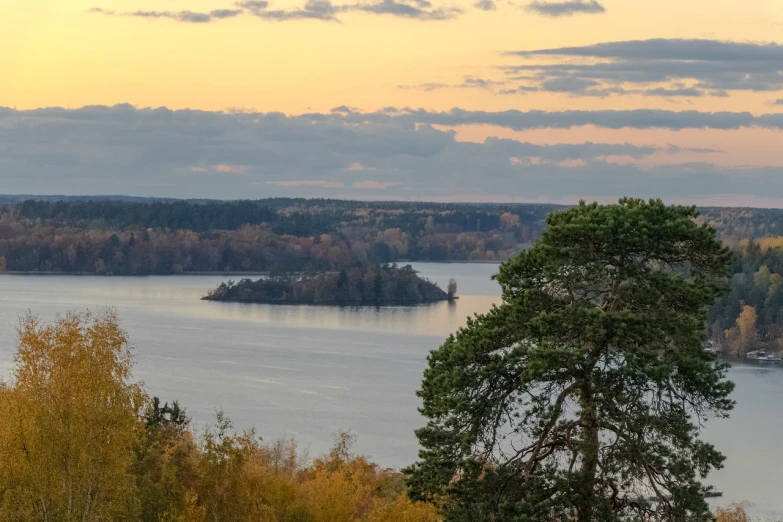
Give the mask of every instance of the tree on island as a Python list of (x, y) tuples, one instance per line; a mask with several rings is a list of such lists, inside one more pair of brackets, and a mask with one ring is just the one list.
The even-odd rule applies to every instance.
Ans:
[(447, 291), (448, 296), (450, 299), (455, 297), (457, 292), (457, 283), (455, 279), (454, 278), (450, 278), (448, 282)]
[(707, 308), (725, 291), (730, 254), (715, 237), (714, 229), (694, 224), (695, 207), (666, 206), (659, 200), (623, 199), (616, 205), (583, 204), (548, 217), (548, 227), (534, 247), (501, 266), (497, 279), (502, 288), (503, 303), (487, 313), (468, 320), (468, 324), (430, 354), (420, 394), (428, 424), (416, 432), (421, 445), (420, 461), (409, 469), (412, 497), (437, 501), (446, 521), (492, 520), (497, 521), (563, 520), (590, 521), (649, 520), (712, 521), (701, 482), (712, 469), (720, 468), (725, 457), (712, 446), (698, 439), (699, 429), (708, 417), (726, 417), (734, 404), (728, 397), (734, 385), (725, 379), (726, 367), (700, 346), (705, 334)]

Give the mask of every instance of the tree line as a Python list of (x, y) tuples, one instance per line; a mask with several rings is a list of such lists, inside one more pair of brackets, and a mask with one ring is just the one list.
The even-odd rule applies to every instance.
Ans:
[(202, 272), (291, 272), (336, 270), (358, 263), (389, 263), (402, 260), (485, 260), (494, 261), (507, 259), (540, 234), (546, 212), (544, 206), (518, 207), (513, 214), (510, 207), (494, 206), (347, 202), (328, 200), (276, 200), (225, 202), (202, 202), (44, 201), (30, 200), (0, 208), (0, 270), (15, 272), (51, 272), (132, 275)]
[[(548, 215), (561, 208), (554, 205), (381, 202), (281, 198), (252, 201), (212, 201), (81, 199), (54, 200), (38, 198), (0, 204), (0, 270), (19, 272), (51, 272), (132, 275), (207, 272), (290, 272), (336, 270), (357, 263), (389, 263), (403, 261), (505, 261), (532, 244), (542, 235)], [(717, 229), (725, 244), (736, 245), (744, 238), (766, 238), (783, 226), (783, 210), (706, 208), (696, 220)]]
[[(267, 224), (275, 233), (283, 235), (310, 236), (335, 232), (344, 227), (366, 227), (399, 228), (404, 233), (415, 235), (425, 231), (450, 233), (473, 232), (489, 232), (521, 225), (530, 227), (529, 235), (543, 225), (546, 215), (558, 207), (551, 205), (516, 205), (451, 203), (367, 202), (341, 200), (275, 198), (262, 200), (224, 201), (181, 201), (63, 200), (51, 200), (31, 199), (2, 206), (0, 213), (14, 215), (26, 223), (40, 223), (57, 227), (110, 228), (123, 230), (127, 228), (162, 228), (200, 232), (235, 229), (245, 225)], [(515, 224), (505, 214), (517, 215)]]
[(700, 224), (706, 224), (715, 229), (724, 243), (734, 246), (743, 240), (753, 238), (758, 239), (779, 236), (783, 233), (783, 209), (763, 208), (704, 207), (699, 209), (697, 220)]

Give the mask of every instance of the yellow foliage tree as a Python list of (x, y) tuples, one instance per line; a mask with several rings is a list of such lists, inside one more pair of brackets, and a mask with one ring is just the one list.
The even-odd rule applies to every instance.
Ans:
[(744, 353), (755, 344), (756, 338), (756, 326), (757, 316), (755, 307), (747, 305), (743, 305), (743, 309), (737, 319), (736, 324), (739, 331), (739, 335), (737, 341), (737, 348), (740, 353)]
[(745, 504), (738, 504), (734, 503), (727, 507), (718, 508), (715, 513), (715, 518), (716, 522), (751, 522), (750, 516), (746, 513)]
[(771, 295), (777, 292), (781, 288), (781, 284), (783, 284), (783, 277), (776, 273), (772, 273), (770, 277), (769, 295)]
[(350, 454), (353, 436), (341, 433), (330, 453), (310, 463), (299, 454), (293, 440), (266, 444), (253, 431), (236, 433), (227, 417), (219, 412), (216, 424), (194, 438), (187, 416), (177, 403), (161, 406), (157, 399), (150, 401), (140, 385), (131, 382), (132, 358), (127, 336), (111, 310), (97, 314), (67, 314), (47, 325), (31, 314), (21, 320), (13, 381), (10, 385), (0, 383), (0, 521), (263, 522), (436, 522), (440, 519), (433, 505), (412, 502), (407, 496), (403, 475), (393, 470), (384, 470), (362, 457)]
[(766, 291), (770, 287), (771, 283), (771, 273), (769, 269), (766, 265), (762, 265), (759, 269), (754, 275), (754, 284), (760, 288)]
[(50, 324), (44, 324), (32, 314), (23, 318), (18, 329), (19, 344), (16, 356), (13, 386), (2, 394), (2, 418), (0, 422), (0, 520), (84, 521), (135, 520), (139, 509), (131, 468), (134, 458), (133, 447), (142, 432), (139, 414), (145, 400), (142, 388), (129, 382), (132, 365), (132, 357), (126, 333), (121, 329), (114, 312), (107, 311), (97, 314), (66, 314)]
[(435, 522), (441, 519), (437, 515), (435, 508), (431, 504), (427, 504), (420, 502), (413, 502), (404, 494), (399, 494), (393, 502), (378, 506), (370, 512), (363, 522)]
[(506, 212), (501, 215), (500, 220), (500, 228), (505, 229), (513, 227), (518, 226), (520, 221), (520, 215), (513, 214)]
[(390, 470), (382, 470), (362, 457), (352, 456), (350, 450), (355, 438), (348, 432), (337, 433), (335, 444), (327, 457), (316, 461), (313, 466), (306, 471), (302, 488), (302, 500), (313, 522), (435, 522), (440, 520), (433, 505), (412, 502), (408, 499), (401, 475)]
[(761, 250), (765, 252), (770, 249), (779, 248), (783, 247), (783, 236), (774, 236), (776, 237), (761, 238), (757, 240), (757, 242)]
[(199, 503), (204, 507), (208, 520), (244, 522), (275, 522), (276, 518), (273, 510), (265, 500), (266, 487), (270, 477), (269, 469), (265, 464), (264, 451), (259, 438), (252, 432), (240, 434), (233, 433), (232, 423), (223, 413), (219, 411), (216, 424), (208, 429), (203, 438), (200, 456), (200, 475), (196, 490), (198, 494)]

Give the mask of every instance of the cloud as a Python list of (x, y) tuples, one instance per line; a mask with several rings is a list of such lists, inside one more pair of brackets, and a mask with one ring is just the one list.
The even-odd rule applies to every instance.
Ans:
[(359, 162), (354, 162), (345, 169), (347, 171), (354, 172), (361, 172), (372, 171), (377, 170), (374, 168), (365, 166)]
[(533, 1), (525, 7), (527, 11), (544, 16), (555, 17), (569, 16), (577, 14), (598, 14), (606, 12), (606, 8), (602, 4), (595, 0), (570, 0), (572, 1), (554, 2)]
[(469, 76), (465, 76), (460, 84), (449, 84), (436, 82), (432, 82), (410, 85), (399, 85), (398, 89), (432, 91), (444, 89), (458, 88), (469, 89), (493, 89), (494, 87), (503, 85), (504, 81), (497, 81)]
[(475, 88), (480, 88), (484, 89), (503, 84), (503, 82), (494, 81), (475, 77), (470, 76), (466, 76), (463, 80), (461, 87)]
[(130, 16), (144, 18), (176, 18), (178, 14), (173, 12), (167, 11), (150, 11), (138, 10), (132, 12), (124, 13), (125, 16)]
[(674, 144), (670, 144), (662, 151), (668, 154), (677, 154), (685, 152), (698, 153), (705, 154), (724, 153), (725, 151), (718, 149), (709, 148), (687, 147), (680, 147)]
[(230, 18), (240, 16), (244, 12), (240, 9), (218, 9), (210, 12), (210, 16), (213, 18), (220, 19)]
[(505, 95), (519, 94), (523, 95), (527, 94), (531, 92), (536, 92), (540, 90), (537, 86), (519, 85), (512, 88), (505, 88), (498, 91), (498, 94)]
[(700, 97), (705, 96), (705, 92), (702, 90), (694, 88), (686, 88), (682, 87), (678, 88), (667, 88), (659, 87), (657, 88), (642, 90), (642, 94), (646, 96), (675, 97)]
[(246, 0), (242, 1), (236, 2), (236, 6), (246, 9), (252, 12), (266, 10), (269, 6), (269, 2), (264, 0)]
[[(470, 200), (513, 194), (530, 198), (558, 199), (576, 194), (586, 197), (631, 195), (684, 197), (709, 194), (747, 194), (755, 196), (783, 197), (783, 169), (772, 167), (728, 169), (705, 163), (686, 163), (688, 154), (716, 155), (720, 150), (660, 145), (597, 142), (541, 144), (491, 136), (480, 143), (459, 141), (450, 127), (471, 124), (496, 125), (513, 129), (564, 128), (590, 124), (610, 128), (708, 128), (733, 129), (750, 126), (783, 129), (783, 114), (711, 113), (692, 111), (511, 111), (489, 112), (454, 109), (446, 112), (390, 108), (366, 113), (340, 106), (331, 112), (294, 115), (275, 113), (175, 110), (118, 105), (113, 107), (90, 106), (77, 109), (49, 108), (29, 110), (0, 109), (0, 191), (8, 193), (61, 193), (122, 194), (177, 197), (255, 198), (283, 195), (312, 196), (365, 196), (370, 190), (385, 198), (436, 197)], [(653, 159), (671, 164), (642, 168)]]
[(775, 43), (760, 44), (700, 39), (658, 39), (607, 42), (584, 46), (541, 49), (530, 51), (521, 51), (515, 54), (531, 56), (536, 55), (573, 56), (645, 60), (649, 59), (660, 60), (708, 61), (714, 62), (737, 61), (764, 61), (777, 62), (783, 59), (783, 45)]
[(241, 15), (245, 12), (240, 9), (219, 9), (208, 12), (196, 12), (187, 10), (174, 12), (168, 11), (141, 10), (126, 12), (121, 12), (95, 7), (88, 10), (89, 13), (102, 14), (106, 16), (121, 16), (152, 19), (169, 19), (184, 23), (203, 24), (218, 20), (236, 17)]
[(243, 165), (220, 164), (213, 166), (214, 170), (219, 173), (229, 173), (240, 174), (244, 172), (245, 168)]
[(422, 90), (427, 92), (450, 88), (455, 88), (460, 86), (458, 85), (448, 84), (436, 82), (428, 82), (426, 83), (410, 85), (399, 85), (398, 88), (406, 90)]
[(783, 106), (783, 98), (779, 99), (777, 99), (772, 102), (773, 105)]
[(240, 0), (235, 3), (235, 9), (216, 9), (208, 12), (141, 10), (122, 12), (95, 7), (88, 9), (88, 13), (101, 14), (107, 16), (121, 16), (152, 19), (168, 19), (186, 23), (203, 24), (224, 19), (247, 15), (269, 21), (315, 20), (328, 21), (339, 21), (338, 14), (352, 12), (357, 12), (426, 21), (431, 20), (446, 20), (454, 18), (463, 13), (462, 9), (448, 6), (436, 7), (428, 0), (385, 0), (363, 1), (358, 3), (335, 5), (329, 0), (308, 0), (303, 6), (291, 9), (274, 9), (267, 0)]
[(360, 182), (353, 182), (351, 185), (352, 188), (357, 189), (365, 189), (382, 190), (401, 184), (398, 182), (388, 182), (366, 181), (362, 181)]
[(254, 16), (267, 20), (282, 21), (308, 19), (312, 19), (326, 21), (337, 21), (336, 15), (340, 9), (334, 6), (330, 0), (308, 0), (303, 7), (290, 10), (269, 9), (269, 3), (265, 1), (251, 0), (236, 3), (237, 6), (247, 9)]
[(311, 187), (330, 188), (335, 189), (344, 187), (344, 184), (340, 182), (329, 181), (325, 180), (300, 180), (296, 181), (268, 181), (264, 184), (285, 187)]
[(553, 78), (542, 83), (539, 87), (542, 90), (550, 92), (565, 92), (569, 93), (585, 91), (595, 86), (599, 85), (597, 81), (582, 78), (572, 77), (563, 77), (559, 78)]
[[(544, 128), (565, 129), (588, 125), (611, 129), (631, 128), (636, 129), (667, 129), (672, 130), (695, 129), (720, 129), (725, 130), (755, 127), (783, 129), (783, 113), (777, 113), (755, 116), (748, 112), (725, 112), (673, 111), (653, 109), (613, 110), (583, 110), (549, 111), (533, 110), (524, 112), (516, 110), (496, 111), (473, 111), (456, 108), (448, 111), (429, 111), (422, 109), (403, 109), (397, 118), (433, 125), (451, 126), (468, 125), (490, 125), (507, 128), (518, 131)], [(352, 113), (346, 116), (346, 120), (359, 122), (366, 118), (369, 121), (394, 118), (388, 114), (376, 113)]]
[[(636, 94), (645, 96), (678, 97), (728, 96), (731, 91), (783, 91), (783, 46), (775, 43), (761, 44), (698, 39), (651, 39), (642, 40), (607, 42), (583, 46), (525, 50), (506, 53), (525, 59), (535, 58), (539, 63), (525, 63), (504, 68), (510, 80), (519, 82), (523, 86), (551, 92), (567, 92), (572, 95), (627, 95)], [(558, 90), (558, 85), (580, 85), (581, 89)]]
[(414, 2), (415, 5), (397, 0), (382, 0), (374, 2), (360, 3), (340, 7), (341, 10), (350, 11), (358, 11), (382, 15), (391, 15), (399, 17), (421, 20), (446, 20), (455, 18), (464, 12), (459, 8), (453, 7), (432, 8), (430, 2)]
[(209, 14), (187, 11), (183, 11), (178, 13), (177, 17), (180, 21), (184, 22), (195, 23), (207, 23), (211, 21), (213, 17)]
[(472, 6), (476, 8), (485, 11), (492, 11), (497, 9), (497, 3), (493, 0), (477, 0)]

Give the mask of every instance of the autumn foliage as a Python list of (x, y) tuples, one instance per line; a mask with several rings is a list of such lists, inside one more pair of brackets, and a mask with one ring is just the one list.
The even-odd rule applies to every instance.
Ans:
[(744, 504), (733, 504), (727, 507), (717, 509), (715, 514), (716, 516), (716, 522), (751, 522), (751, 518), (746, 512)]
[(433, 506), (408, 500), (401, 473), (383, 469), (350, 451), (353, 438), (349, 433), (338, 434), (333, 450), (316, 460), (306, 459), (291, 439), (267, 444), (253, 431), (237, 432), (227, 417), (219, 412), (213, 425), (200, 434), (194, 431), (179, 404), (164, 404), (149, 398), (141, 385), (132, 381), (132, 354), (127, 336), (112, 311), (63, 315), (49, 325), (30, 314), (20, 322), (18, 349), (11, 381), (0, 388), (0, 521), (41, 521), (290, 522), (428, 522), (438, 520)]
[(367, 203), (332, 200), (276, 200), (215, 202), (28, 201), (0, 207), (0, 272), (49, 272), (115, 275), (173, 274), (207, 272), (262, 272), (339, 270), (356, 263), (387, 263), (404, 260), (506, 260), (539, 235), (550, 206), (483, 205), (478, 207), (455, 204), (414, 203)]

